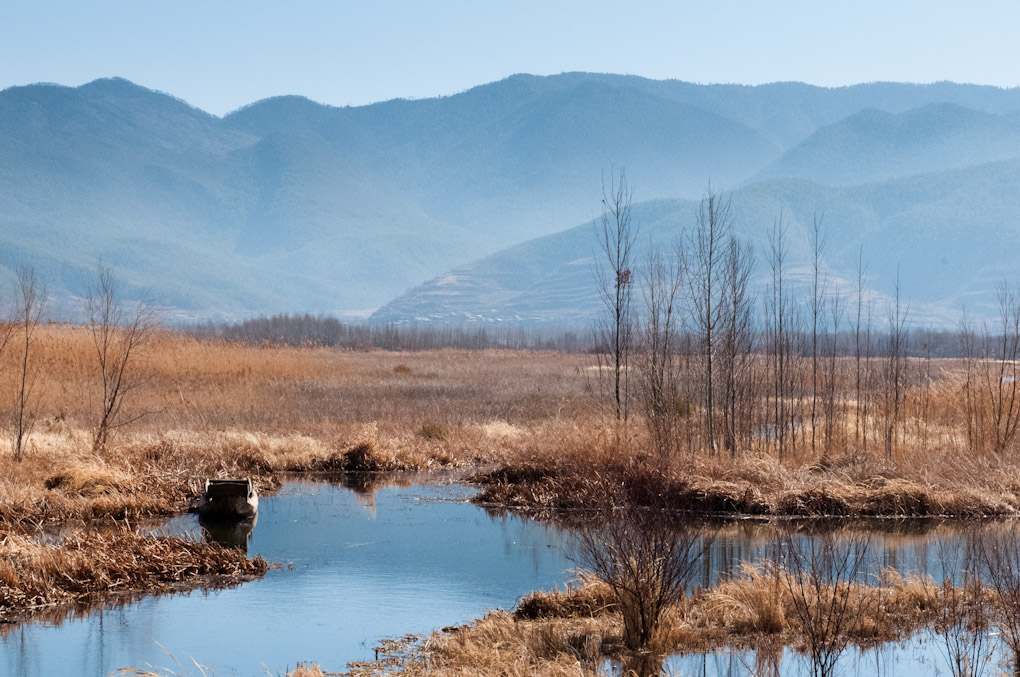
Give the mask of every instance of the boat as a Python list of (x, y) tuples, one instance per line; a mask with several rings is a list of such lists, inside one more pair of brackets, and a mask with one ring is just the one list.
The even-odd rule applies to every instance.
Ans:
[(258, 507), (258, 494), (250, 478), (244, 479), (211, 479), (206, 481), (204, 492), (196, 507), (196, 511), (202, 517), (208, 519), (231, 520), (243, 520), (252, 518), (256, 515)]

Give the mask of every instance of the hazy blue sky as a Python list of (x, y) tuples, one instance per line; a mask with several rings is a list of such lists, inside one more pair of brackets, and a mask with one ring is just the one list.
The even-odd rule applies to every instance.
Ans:
[(825, 86), (880, 80), (929, 82), (943, 79), (1008, 86), (1020, 86), (1020, 2), (915, 0), (675, 1), (656, 0), (624, 2), (533, 0), (496, 1), (295, 0), (0, 0), (0, 87), (44, 81), (75, 85), (100, 77), (117, 75), (173, 94), (218, 115), (261, 98), (294, 92), (331, 105), (360, 104), (399, 96), (422, 97), (450, 93), (520, 72), (547, 74), (573, 70), (624, 73), (701, 82), (757, 83), (795, 79)]

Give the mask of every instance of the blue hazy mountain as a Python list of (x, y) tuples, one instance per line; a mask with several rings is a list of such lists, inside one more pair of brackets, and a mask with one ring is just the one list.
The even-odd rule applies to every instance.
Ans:
[[(789, 249), (788, 266), (793, 294), (805, 294), (809, 276), (811, 231), (816, 217), (820, 218), (827, 237), (823, 265), (829, 288), (845, 297), (853, 294), (858, 256), (867, 265), (867, 284), (877, 300), (875, 323), (882, 324), (885, 312), (882, 300), (891, 297), (899, 274), (904, 299), (909, 303), (911, 323), (953, 327), (964, 308), (977, 317), (995, 315), (994, 289), (999, 280), (1020, 280), (1017, 242), (1020, 236), (1020, 160), (1016, 159), (848, 187), (829, 186), (800, 179), (781, 179), (752, 183), (730, 193), (733, 234), (751, 244), (759, 262), (753, 284), (759, 293), (767, 286), (766, 260), (770, 234), (781, 216)], [(586, 326), (601, 311), (593, 270), (602, 256), (595, 244), (595, 222), (589, 222), (550, 236), (535, 239), (451, 270), (402, 295), (372, 315), (376, 322), (477, 322)], [(669, 252), (696, 223), (698, 200), (658, 200), (634, 204), (633, 223), (639, 232), (634, 258), (637, 270), (648, 251)]]
[[(477, 267), (524, 241), (535, 253), (509, 275), (550, 263), (559, 253), (534, 249), (558, 244), (562, 228), (590, 220), (600, 207), (602, 178), (624, 166), (640, 200), (696, 200), (710, 180), (715, 188), (740, 187), (740, 194), (784, 189), (761, 205), (816, 204), (819, 211), (854, 214), (895, 213), (899, 195), (853, 191), (851, 184), (902, 179), (914, 187), (919, 172), (986, 167), (971, 187), (986, 194), (1011, 183), (1009, 159), (1018, 156), (1016, 125), (1020, 91), (946, 83), (923, 85), (878, 83), (830, 90), (791, 82), (760, 86), (702, 85), (625, 76), (573, 73), (547, 77), (520, 75), (445, 97), (337, 109), (294, 96), (264, 99), (220, 119), (174, 98), (119, 79), (101, 80), (75, 88), (43, 84), (0, 91), (0, 269), (28, 262), (38, 269), (57, 308), (72, 308), (99, 256), (111, 265), (133, 293), (146, 289), (182, 317), (236, 317), (281, 311), (342, 312), (376, 308), (416, 285), (473, 261), (480, 290), (502, 288)], [(965, 211), (975, 224), (1010, 200), (958, 207), (938, 188), (916, 202), (908, 215), (932, 215), (928, 233), (948, 242), (942, 215)], [(905, 229), (884, 217), (863, 216), (854, 229)], [(378, 316), (419, 315), (407, 305), (410, 294)], [(897, 241), (903, 233), (881, 231), (874, 242)], [(747, 222), (773, 219), (763, 206)]]
[(787, 178), (808, 177), (820, 182), (837, 185), (849, 185), (946, 169), (957, 168), (1020, 156), (1020, 113), (992, 114), (945, 103), (928, 105), (899, 114), (869, 109), (819, 129), (760, 172), (756, 178)]

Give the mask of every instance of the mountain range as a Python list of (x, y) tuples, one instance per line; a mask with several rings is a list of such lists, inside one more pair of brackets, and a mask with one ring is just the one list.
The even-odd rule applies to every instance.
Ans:
[(1020, 183), (1020, 90), (945, 83), (926, 85), (877, 83), (830, 89), (789, 82), (757, 86), (704, 85), (613, 75), (571, 73), (546, 77), (518, 75), (447, 97), (335, 108), (292, 95), (260, 101), (220, 118), (172, 97), (120, 79), (103, 79), (75, 88), (43, 83), (0, 91), (0, 273), (29, 262), (44, 280), (54, 308), (72, 312), (99, 258), (113, 267), (129, 296), (147, 291), (177, 319), (232, 319), (284, 311), (373, 316), (374, 321), (588, 322), (593, 306), (591, 219), (600, 211), (603, 181), (624, 167), (635, 196), (643, 248), (663, 247), (691, 224), (697, 201), (710, 184), (732, 195), (735, 232), (760, 245), (780, 214), (788, 225), (793, 256), (802, 263), (810, 220), (821, 215), (829, 235), (825, 264), (833, 280), (847, 279), (859, 253), (869, 263), (869, 281), (879, 294), (889, 294), (897, 270), (920, 318), (945, 316), (962, 306), (985, 308), (998, 278), (1020, 278), (1020, 265), (1014, 261)]

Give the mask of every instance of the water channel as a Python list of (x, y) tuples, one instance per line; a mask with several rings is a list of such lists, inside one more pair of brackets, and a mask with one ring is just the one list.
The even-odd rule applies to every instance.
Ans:
[[(570, 536), (554, 528), (521, 518), (493, 516), (467, 501), (474, 489), (448, 481), (388, 480), (371, 487), (351, 488), (340, 483), (305, 479), (286, 482), (280, 492), (262, 499), (257, 523), (247, 540), (248, 553), (282, 565), (261, 579), (234, 588), (150, 597), (54, 622), (34, 622), (0, 632), (0, 676), (105, 675), (120, 667), (167, 667), (178, 673), (200, 674), (192, 660), (215, 671), (215, 675), (278, 675), (304, 661), (341, 671), (349, 661), (372, 659), (379, 638), (424, 632), (476, 618), (491, 608), (509, 608), (528, 591), (566, 584), (575, 565), (564, 552)], [(938, 550), (974, 526), (954, 524), (887, 522), (874, 525), (867, 570), (926, 571), (940, 580), (944, 575)], [(773, 527), (750, 521), (720, 527), (701, 568), (700, 584), (708, 583), (745, 560), (753, 561), (768, 554)], [(874, 653), (847, 654), (854, 674), (933, 674), (938, 658), (933, 642), (920, 638), (903, 645), (890, 645)], [(719, 675), (746, 674), (755, 657), (727, 653), (669, 658), (666, 669), (677, 674)], [(160, 527), (168, 532), (202, 537), (196, 517), (176, 517)], [(799, 658), (788, 651), (781, 658), (784, 665), (795, 666)], [(896, 664), (892, 673), (872, 668), (872, 664)]]

